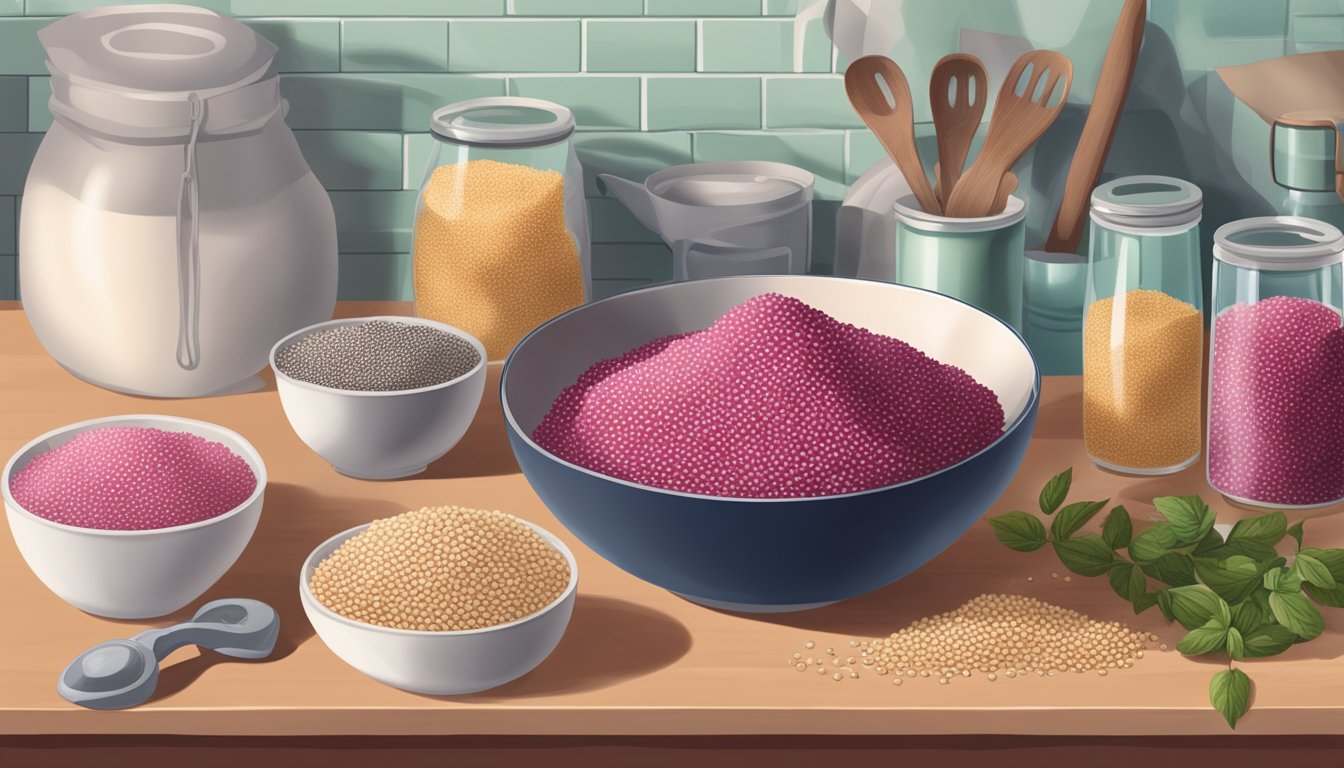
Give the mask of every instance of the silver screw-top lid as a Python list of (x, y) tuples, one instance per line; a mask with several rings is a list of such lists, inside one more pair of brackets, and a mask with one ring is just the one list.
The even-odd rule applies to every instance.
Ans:
[(1180, 179), (1156, 175), (1138, 175), (1119, 178), (1098, 186), (1091, 195), (1091, 216), (1094, 221), (1106, 226), (1140, 229), (1163, 229), (1193, 225), (1200, 220), (1202, 213), (1202, 192), (1196, 185)]
[(443, 139), (462, 144), (491, 147), (530, 147), (550, 145), (567, 139), (575, 130), (575, 121), (572, 112), (567, 108), (545, 100), (507, 96), (481, 98), (462, 101), (442, 107), (433, 113), (430, 126), (432, 133)]
[(1344, 262), (1344, 233), (1334, 226), (1315, 219), (1293, 216), (1271, 216), (1243, 219), (1225, 224), (1215, 232), (1213, 254), (1218, 261), (1238, 267), (1269, 271), (1298, 271), (1315, 269)]

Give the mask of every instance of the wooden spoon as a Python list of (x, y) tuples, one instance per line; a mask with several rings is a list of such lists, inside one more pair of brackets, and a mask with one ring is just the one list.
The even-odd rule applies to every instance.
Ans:
[(1139, 54), (1146, 21), (1146, 0), (1125, 0), (1105, 55), (1093, 99), (1068, 171), (1062, 200), (1043, 250), (1060, 253), (1076, 253), (1083, 234), (1092, 191), (1097, 182), (1113, 139)]
[[(912, 98), (907, 79), (897, 64), (884, 55), (864, 56), (850, 64), (845, 74), (845, 86), (850, 102), (863, 121), (879, 140), (907, 180), (920, 205), (925, 212), (941, 215), (942, 209), (930, 185), (918, 154), (915, 141)], [(891, 95), (890, 101), (879, 82), (879, 76)]]
[[(1003, 212), (1006, 207), (1008, 198), (1017, 188), (1019, 181), (1015, 174), (1010, 171), (1003, 176), (996, 194), (994, 203), (990, 215), (996, 215)], [(939, 164), (935, 162), (934, 175), (936, 179), (939, 175)]]
[[(1054, 51), (1035, 50), (1021, 56), (1009, 72), (1000, 90), (984, 143), (977, 158), (949, 196), (946, 215), (953, 217), (983, 217), (991, 214), (1002, 178), (1022, 155), (1054, 121), (1065, 104), (1073, 73), (1072, 63), (1068, 58)], [(1018, 87), (1029, 67), (1032, 74), (1020, 94)]]
[(962, 175), (971, 143), (981, 121), (987, 100), (987, 77), (985, 67), (979, 59), (969, 54), (952, 53), (939, 60), (933, 70), (930, 82), (930, 102), (936, 135), (939, 161), (935, 169), (935, 194), (944, 208), (951, 192)]

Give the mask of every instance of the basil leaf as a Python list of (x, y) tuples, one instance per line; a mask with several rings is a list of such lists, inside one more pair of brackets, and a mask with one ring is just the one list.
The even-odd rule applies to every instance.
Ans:
[(1220, 563), (1200, 558), (1196, 561), (1195, 568), (1199, 580), (1229, 604), (1237, 604), (1248, 598), (1263, 582), (1262, 573), (1255, 562), (1243, 556), (1236, 556)]
[(1167, 621), (1175, 621), (1175, 616), (1173, 606), (1174, 602), (1169, 588), (1156, 593), (1157, 601), (1157, 605)]
[(1177, 538), (1169, 523), (1156, 523), (1134, 537), (1130, 543), (1128, 549), (1131, 559), (1141, 564), (1154, 562), (1175, 548), (1177, 542)]
[(1133, 610), (1136, 615), (1140, 614), (1159, 603), (1159, 593), (1146, 593), (1133, 600)]
[(1076, 502), (1061, 509), (1054, 519), (1051, 526), (1051, 536), (1056, 542), (1067, 540), (1103, 508), (1110, 500), (1106, 500), (1094, 502)]
[(1338, 548), (1304, 548), (1299, 551), (1318, 560), (1329, 570), (1337, 585), (1344, 585), (1344, 549)]
[(1248, 557), (1257, 562), (1270, 562), (1278, 556), (1277, 552), (1273, 547), (1251, 540), (1228, 541), (1225, 545), (1202, 552), (1197, 548), (1194, 554), (1201, 556), (1219, 560), (1238, 555)]
[(1298, 549), (1301, 549), (1303, 541), (1303, 521), (1299, 521), (1290, 527), (1287, 531), (1288, 535), (1292, 536), (1297, 543)]
[(1146, 595), (1146, 580), (1142, 571), (1136, 566), (1130, 563), (1121, 563), (1111, 567), (1107, 572), (1107, 576), (1112, 589), (1122, 598), (1132, 603), (1138, 601)]
[(1113, 550), (1096, 534), (1089, 534), (1075, 539), (1053, 542), (1054, 549), (1062, 564), (1072, 572), (1085, 576), (1097, 576), (1107, 572), (1116, 560)]
[(1226, 631), (1225, 644), (1229, 657), (1234, 660), (1239, 660), (1245, 657), (1245, 651), (1244, 640), (1238, 629), (1234, 627), (1229, 627)]
[(1211, 620), (1206, 624), (1190, 631), (1177, 643), (1177, 650), (1185, 655), (1196, 656), (1224, 649), (1226, 644), (1227, 628), (1219, 627), (1215, 620)]
[(1270, 614), (1267, 610), (1262, 608), (1251, 599), (1246, 601), (1230, 606), (1231, 625), (1239, 630), (1244, 637), (1250, 632), (1265, 623)]
[(1224, 545), (1224, 540), (1221, 534), (1215, 529), (1211, 528), (1197, 544), (1192, 553), (1197, 556), (1205, 556), (1217, 550)]
[(1327, 589), (1334, 589), (1338, 585), (1331, 572), (1322, 562), (1311, 555), (1299, 552), (1294, 562), (1294, 568), (1304, 581), (1316, 586)]
[(1132, 537), (1132, 522), (1127, 511), (1124, 506), (1117, 506), (1111, 510), (1103, 524), (1102, 538), (1113, 550), (1128, 546)]
[(1269, 605), (1274, 617), (1279, 623), (1305, 640), (1310, 640), (1320, 635), (1324, 628), (1324, 619), (1319, 610), (1300, 594), (1286, 594), (1275, 592), (1269, 596)]
[(1281, 567), (1277, 567), (1267, 570), (1262, 578), (1264, 587), (1274, 593), (1294, 595), (1300, 593), (1302, 581), (1301, 577), (1289, 569)]
[(1170, 552), (1153, 562), (1141, 566), (1145, 573), (1171, 586), (1185, 586), (1197, 584), (1194, 561), (1188, 556), (1177, 552)]
[(1303, 584), (1303, 590), (1316, 602), (1325, 606), (1339, 608), (1344, 608), (1344, 586), (1338, 586), (1332, 589), (1328, 589), (1320, 588), (1310, 584)]
[(1021, 511), (1011, 511), (1007, 513), (989, 518), (988, 522), (992, 526), (999, 541), (1011, 549), (1023, 552), (1033, 551), (1043, 546), (1047, 540), (1047, 535), (1043, 524), (1033, 516)]
[(1258, 517), (1240, 520), (1234, 525), (1227, 538), (1227, 542), (1240, 541), (1251, 541), (1272, 547), (1276, 544), (1287, 534), (1287, 519), (1285, 514), (1279, 510)]
[(1213, 526), (1216, 515), (1202, 500), (1199, 496), (1185, 496), (1183, 497), (1158, 497), (1153, 500), (1154, 505), (1171, 526), (1172, 531), (1179, 542), (1192, 543), (1200, 541)]
[(1253, 687), (1250, 678), (1241, 670), (1233, 668), (1217, 672), (1211, 680), (1209, 690), (1210, 701), (1214, 707), (1224, 718), (1231, 728), (1235, 728), (1236, 723), (1248, 712)]
[(1297, 637), (1295, 633), (1279, 624), (1267, 623), (1243, 634), (1246, 657), (1265, 657), (1272, 656), (1282, 653), (1293, 645)]
[(1168, 596), (1171, 614), (1185, 629), (1192, 630), (1203, 626), (1212, 620), (1218, 619), (1223, 627), (1230, 625), (1230, 609), (1220, 597), (1204, 585), (1192, 585), (1172, 588), (1164, 591)]
[(1041, 492), (1039, 498), (1039, 505), (1042, 512), (1048, 516), (1054, 513), (1060, 506), (1066, 498), (1071, 486), (1072, 470), (1071, 467), (1049, 479)]

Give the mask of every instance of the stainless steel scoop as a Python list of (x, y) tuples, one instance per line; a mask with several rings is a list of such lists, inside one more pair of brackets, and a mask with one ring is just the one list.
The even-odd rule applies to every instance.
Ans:
[(67, 666), (58, 680), (57, 690), (61, 698), (91, 709), (121, 709), (135, 706), (149, 699), (157, 684), (160, 661), (180, 647), (193, 644), (236, 658), (259, 659), (267, 657), (273, 650), (279, 629), (279, 615), (267, 604), (251, 599), (222, 599), (203, 605), (190, 621), (165, 628), (144, 631), (131, 638), (106, 641), (82, 653)]

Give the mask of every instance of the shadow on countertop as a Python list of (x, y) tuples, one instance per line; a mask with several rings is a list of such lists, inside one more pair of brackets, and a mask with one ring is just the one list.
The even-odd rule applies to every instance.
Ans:
[(152, 702), (162, 701), (185, 689), (214, 665), (223, 663), (264, 664), (284, 659), (315, 634), (303, 611), (298, 590), (299, 572), (304, 561), (315, 548), (329, 537), (357, 525), (404, 511), (403, 505), (360, 498), (331, 497), (294, 484), (270, 483), (267, 488), (263, 509), (257, 528), (248, 547), (229, 571), (201, 597), (180, 611), (156, 621), (158, 627), (189, 620), (205, 602), (221, 598), (242, 597), (260, 600), (272, 606), (280, 616), (280, 630), (273, 653), (264, 660), (244, 661), (204, 650), (196, 656), (164, 663)]
[(460, 442), (444, 456), (429, 465), (428, 469), (416, 478), (439, 479), (510, 475), (520, 472), (509, 443), (501, 407), (499, 390), (502, 364), (487, 365), (487, 378), (484, 394), (474, 420)]
[(574, 611), (568, 629), (554, 652), (533, 671), (512, 682), (489, 691), (465, 696), (429, 697), (463, 702), (492, 703), (535, 697), (597, 690), (652, 673), (673, 664), (691, 650), (692, 638), (686, 627), (674, 618), (660, 611), (627, 600), (581, 594), (576, 597)]

